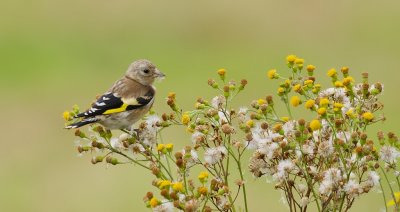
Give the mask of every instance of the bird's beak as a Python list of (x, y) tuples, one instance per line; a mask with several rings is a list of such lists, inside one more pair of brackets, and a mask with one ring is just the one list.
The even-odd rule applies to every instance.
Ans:
[(159, 70), (157, 68), (155, 72), (157, 78), (161, 79), (165, 78), (166, 75)]

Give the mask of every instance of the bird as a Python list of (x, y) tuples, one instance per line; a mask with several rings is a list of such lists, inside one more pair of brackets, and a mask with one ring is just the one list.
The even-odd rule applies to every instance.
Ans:
[(72, 129), (79, 128), (88, 124), (98, 123), (104, 126), (108, 130), (118, 129), (123, 130), (133, 130), (133, 124), (142, 118), (151, 108), (154, 102), (156, 90), (153, 84), (156, 79), (162, 79), (166, 76), (153, 63), (145, 59), (141, 59), (133, 62), (129, 66), (123, 77), (116, 81), (109, 90), (99, 97), (96, 100), (91, 106), (91, 108), (74, 116), (74, 118), (79, 120), (65, 127), (67, 129)]

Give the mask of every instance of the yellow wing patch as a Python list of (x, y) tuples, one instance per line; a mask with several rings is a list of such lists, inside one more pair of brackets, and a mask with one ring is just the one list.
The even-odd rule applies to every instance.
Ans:
[(136, 98), (123, 98), (121, 99), (123, 103), (123, 105), (121, 107), (113, 109), (110, 109), (106, 111), (103, 113), (104, 115), (116, 113), (122, 112), (126, 111), (127, 107), (131, 105), (139, 105), (139, 104)]
[(128, 104), (123, 104), (120, 108), (112, 109), (110, 109), (104, 112), (103, 114), (105, 115), (115, 113), (124, 112), (128, 106)]

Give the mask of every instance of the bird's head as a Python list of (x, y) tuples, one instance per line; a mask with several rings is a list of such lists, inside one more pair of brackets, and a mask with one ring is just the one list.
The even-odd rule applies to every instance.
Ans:
[(159, 70), (157, 68), (154, 64), (147, 60), (143, 59), (139, 60), (136, 60), (131, 64), (126, 72), (125, 76), (138, 82), (144, 85), (150, 85), (157, 79), (161, 79), (165, 77), (165, 74), (164, 74)]

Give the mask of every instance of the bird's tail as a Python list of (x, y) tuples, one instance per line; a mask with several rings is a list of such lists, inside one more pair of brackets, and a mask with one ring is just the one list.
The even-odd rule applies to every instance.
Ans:
[(65, 127), (65, 129), (73, 129), (81, 127), (88, 124), (94, 123), (100, 120), (96, 118), (87, 118), (89, 119), (85, 119), (81, 121), (74, 123)]

